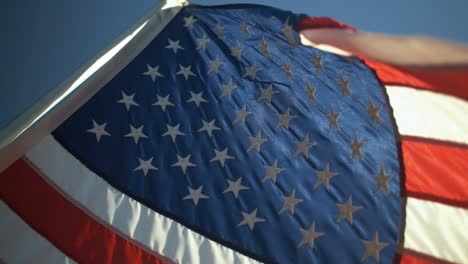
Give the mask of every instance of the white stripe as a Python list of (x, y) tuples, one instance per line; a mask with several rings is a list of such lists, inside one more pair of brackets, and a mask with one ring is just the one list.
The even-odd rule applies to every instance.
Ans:
[(352, 54), (344, 50), (334, 46), (326, 44), (319, 44), (312, 41), (312, 39), (308, 38), (308, 37), (301, 33), (299, 36), (302, 44), (306, 46), (314, 47), (315, 48), (328, 52), (342, 56), (352, 56)]
[(434, 202), (412, 198), (408, 198), (406, 208), (406, 227), (405, 232), (404, 247), (442, 259), (458, 263), (468, 263), (468, 237), (467, 233), (468, 221), (468, 210), (461, 208), (449, 206)]
[(63, 263), (70, 264), (75, 262), (58, 249), (34, 230), (29, 226), (4, 203), (0, 199), (0, 262), (2, 260), (8, 263)]
[(426, 37), (387, 35), (362, 31), (352, 32), (347, 29), (315, 28), (313, 29), (305, 29), (300, 32), (301, 40), (304, 45), (312, 46), (321, 49), (337, 54), (350, 53), (356, 56), (395, 65), (428, 67), (433, 66), (440, 66), (444, 67), (468, 64), (468, 48), (464, 45)]
[(394, 86), (386, 86), (392, 108), (400, 134), (461, 143), (468, 144), (468, 124), (467, 120), (468, 114), (468, 102), (452, 96), (445, 95), (423, 90), (418, 90), (413, 88)]
[(172, 220), (157, 213), (115, 189), (87, 168), (71, 155), (59, 144), (51, 136), (47, 136), (44, 140), (33, 148), (27, 155), (31, 162), (40, 169), (43, 174), (59, 188), (66, 193), (79, 205), (84, 208), (96, 218), (158, 253), (165, 256), (178, 263), (254, 263), (257, 262), (237, 252), (218, 244)]

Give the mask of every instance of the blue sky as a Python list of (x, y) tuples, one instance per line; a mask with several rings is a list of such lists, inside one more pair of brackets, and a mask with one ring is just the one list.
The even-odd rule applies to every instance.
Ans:
[[(2, 93), (0, 97), (0, 129), (19, 114), (27, 109), (39, 98), (58, 85), (95, 55), (109, 45), (141, 17), (147, 14), (160, 0), (141, 0), (137, 1), (123, 0), (86, 0), (74, 1), (52, 0), (7, 0), (0, 11), (0, 28), (2, 35), (0, 46), (3, 61), (0, 65), (0, 85)], [(468, 1), (464, 0), (397, 0), (387, 1), (365, 0), (342, 1), (330, 0), (269, 0), (247, 1), (207, 0), (196, 0), (191, 3), (208, 5), (246, 2), (268, 5), (316, 16), (330, 16), (363, 30), (399, 34), (418, 34), (459, 41), (468, 44), (468, 17), (465, 13), (468, 9)]]

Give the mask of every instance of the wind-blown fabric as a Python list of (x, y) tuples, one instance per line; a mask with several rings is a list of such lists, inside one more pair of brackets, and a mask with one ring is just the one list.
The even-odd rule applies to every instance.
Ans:
[[(2, 174), (2, 211), (16, 222), (24, 221), (51, 244), (40, 239), (39, 245), (58, 249), (57, 258), (69, 261), (68, 257), (78, 262), (227, 263), (267, 262), (272, 263), (338, 263), (342, 262), (389, 263), (393, 260), (406, 261), (411, 258), (463, 262), (466, 256), (462, 248), (467, 239), (457, 231), (466, 219), (466, 181), (462, 173), (466, 165), (466, 132), (458, 117), (446, 117), (466, 112), (466, 102), (461, 99), (402, 87), (382, 86), (397, 74), (409, 83), (416, 78), (397, 69), (352, 57), (344, 57), (302, 45), (294, 25), (306, 17), (273, 8), (251, 5), (233, 5), (214, 7), (186, 6), (143, 51), (92, 98), (51, 134)], [(440, 218), (450, 217), (455, 224), (436, 221), (435, 211), (444, 213)], [(12, 250), (0, 252), (14, 261), (22, 258)], [(450, 249), (434, 249), (442, 245), (440, 234)], [(447, 112), (440, 112), (435, 106), (451, 107)], [(424, 118), (439, 118), (443, 120), (431, 123)], [(426, 180), (435, 173), (444, 176)], [(443, 139), (444, 143), (433, 141), (426, 138)], [(456, 144), (445, 144), (453, 137)]]

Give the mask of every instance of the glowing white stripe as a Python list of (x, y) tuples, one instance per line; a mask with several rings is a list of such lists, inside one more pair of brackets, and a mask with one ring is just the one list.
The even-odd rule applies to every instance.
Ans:
[(0, 259), (8, 263), (61, 263), (70, 264), (75, 262), (58, 249), (29, 226), (2, 201), (0, 199)]
[(460, 263), (468, 263), (468, 252), (467, 248), (468, 242), (467, 230), (468, 224), (468, 210), (460, 208), (449, 206), (434, 202), (416, 199), (412, 198), (408, 198), (406, 208), (406, 223), (404, 247), (439, 258), (453, 262)]
[(210, 240), (203, 236), (186, 228), (182, 225), (157, 213), (115, 189), (83, 165), (58, 144), (51, 136), (47, 136), (42, 142), (35, 146), (31, 152), (27, 154), (28, 159), (51, 181), (67, 194), (80, 206), (85, 209), (94, 217), (118, 230), (122, 233), (154, 251), (169, 258), (178, 263), (255, 263), (255, 261), (230, 249)]
[(468, 144), (468, 124), (467, 120), (468, 114), (468, 102), (455, 97), (406, 87), (392, 86), (386, 86), (392, 108), (400, 134), (405, 135), (422, 137), (461, 143)]
[(298, 35), (300, 36), (301, 43), (306, 46), (310, 46), (318, 49), (332, 53), (343, 56), (352, 56), (352, 54), (346, 51), (331, 45), (325, 44), (319, 44), (315, 43), (310, 39), (304, 35), (302, 34)]
[(360, 31), (353, 32), (347, 29), (327, 28), (314, 28), (310, 29), (305, 29), (300, 32), (301, 40), (304, 45), (313, 46), (320, 49), (327, 50), (323, 46), (334, 48), (326, 51), (338, 54), (343, 52), (353, 54), (359, 57), (394, 65), (419, 66), (425, 67), (430, 66), (439, 66), (443, 67), (461, 65), (466, 65), (468, 62), (468, 50), (467, 46), (451, 42), (426, 37), (389, 35)]

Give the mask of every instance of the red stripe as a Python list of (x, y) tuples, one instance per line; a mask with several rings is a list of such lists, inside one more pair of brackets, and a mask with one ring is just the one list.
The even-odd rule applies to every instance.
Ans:
[(452, 95), (468, 101), (468, 69), (436, 69), (428, 70), (430, 69), (421, 70), (407, 69), (378, 62), (364, 59), (364, 62), (375, 71), (379, 79), (386, 85), (410, 86), (410, 87), (432, 91)]
[(398, 261), (395, 261), (395, 263), (408, 264), (431, 264), (433, 263), (426, 260), (422, 259), (421, 259), (411, 255), (404, 254), (398, 256)]
[(406, 249), (405, 247), (402, 254), (398, 253), (397, 252), (396, 257), (394, 263), (409, 264), (449, 264), (453, 262), (451, 262), (436, 258), (432, 256), (414, 251), (415, 250)]
[(95, 220), (74, 204), (68, 200), (50, 185), (33, 169), (21, 158), (0, 174), (0, 195), (2, 200), (26, 222), (35, 230), (68, 256), (80, 263), (154, 263), (161, 264), (168, 262), (161, 257), (156, 256), (143, 249)]
[(402, 193), (403, 196), (409, 196), (465, 208), (468, 208), (468, 177), (468, 149), (466, 146), (434, 141), (411, 137), (402, 137), (402, 144), (403, 162), (405, 167), (406, 177), (406, 193)]
[(295, 27), (297, 31), (300, 31), (306, 29), (322, 28), (326, 28), (345, 29), (353, 31), (358, 31), (353, 27), (341, 22), (331, 18), (327, 17), (306, 17), (298, 22)]

